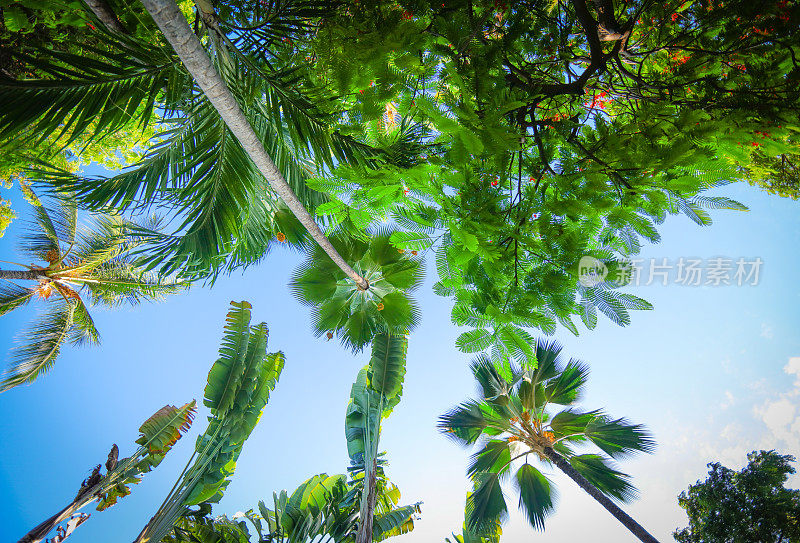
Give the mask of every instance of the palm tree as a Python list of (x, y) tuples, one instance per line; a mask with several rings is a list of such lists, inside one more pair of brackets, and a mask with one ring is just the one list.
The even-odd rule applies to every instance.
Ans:
[(342, 271), (327, 258), (316, 246), (293, 274), (290, 287), (300, 301), (313, 308), (312, 325), (316, 337), (326, 333), (329, 339), (336, 333), (345, 345), (357, 352), (369, 344), (377, 334), (383, 333), (403, 335), (415, 327), (419, 319), (419, 312), (416, 303), (408, 294), (419, 286), (422, 279), (422, 272), (419, 260), (403, 253), (390, 243), (391, 230), (378, 231), (367, 242), (350, 237), (335, 236), (330, 239), (337, 250), (370, 284), (370, 290), (364, 290), (349, 281)]
[(145, 421), (139, 429), (140, 436), (135, 442), (140, 446), (131, 456), (122, 459), (118, 459), (119, 449), (115, 443), (112, 447), (105, 464), (107, 474), (100, 476), (102, 466), (98, 464), (90, 477), (82, 483), (75, 498), (63, 509), (38, 525), (20, 539), (18, 543), (38, 543), (61, 522), (93, 501), (98, 501), (97, 510), (102, 511), (115, 504), (119, 498), (127, 496), (130, 492), (129, 485), (139, 483), (142, 477), (160, 463), (178, 439), (190, 429), (196, 409), (196, 403), (192, 401), (180, 407), (166, 405)]
[[(36, 296), (46, 301), (50, 309), (39, 318), (33, 328), (22, 335), (24, 344), (12, 349), (12, 363), (0, 384), (1, 392), (26, 382), (31, 382), (51, 367), (65, 341), (76, 345), (99, 342), (99, 335), (87, 306), (87, 299), (91, 304), (114, 307), (123, 303), (136, 304), (144, 300), (158, 300), (184, 287), (179, 283), (163, 281), (145, 272), (136, 264), (131, 252), (141, 245), (142, 240), (130, 234), (132, 225), (113, 215), (101, 215), (92, 230), (80, 231), (77, 224), (77, 210), (73, 199), (59, 199), (50, 210), (41, 205), (35, 206), (36, 222), (22, 240), (20, 250), (26, 257), (44, 262), (46, 266), (18, 264), (21, 270), (0, 270), (0, 316), (29, 303)], [(14, 281), (31, 281), (35, 286), (21, 286)]]
[(362, 290), (369, 290), (370, 284), (349, 265), (327, 238), (312, 215), (308, 211), (287, 182), (283, 174), (265, 149), (261, 140), (248, 119), (242, 111), (235, 97), (221, 77), (200, 41), (188, 24), (185, 17), (173, 0), (143, 0), (143, 4), (189, 72), (255, 166), (276, 193), (306, 229), (314, 240), (343, 272)]
[[(0, 114), (0, 144), (11, 142), (25, 134), (31, 139), (56, 134), (67, 144), (82, 136), (94, 141), (122, 126), (146, 125), (160, 116), (160, 128), (142, 160), (110, 178), (89, 178), (43, 166), (36, 179), (74, 194), (82, 206), (92, 209), (142, 210), (155, 206), (168, 208), (181, 223), (171, 236), (146, 231), (152, 246), (146, 261), (166, 274), (177, 272), (188, 278), (206, 277), (254, 263), (264, 256), (274, 242), (305, 243), (308, 231), (364, 290), (370, 286), (337, 256), (310, 213), (327, 198), (324, 194), (308, 189), (304, 181), (315, 171), (342, 161), (358, 163), (373, 151), (349, 137), (330, 131), (329, 93), (304, 84), (296, 66), (269, 53), (262, 63), (256, 63), (253, 56), (264, 55), (264, 42), (252, 43), (253, 34), (270, 44), (306, 31), (331, 8), (323, 2), (297, 1), (260, 4), (256, 11), (262, 19), (254, 32), (232, 42), (228, 36), (238, 33), (204, 10), (213, 8), (203, 1), (198, 32), (208, 32), (209, 51), (205, 50), (173, 3), (168, 17), (179, 16), (178, 33), (189, 32), (193, 39), (178, 48), (205, 67), (203, 74), (187, 71), (193, 60), (184, 65), (169, 45), (164, 45), (151, 21), (140, 20), (128, 35), (101, 23), (92, 36), (91, 61), (69, 52), (44, 51), (12, 53), (41, 78), (17, 81), (0, 78), (0, 99), (6, 106)], [(192, 79), (205, 84), (212, 80), (217, 91), (207, 95)]]
[(284, 367), (285, 359), (282, 352), (266, 353), (268, 329), (265, 323), (251, 326), (251, 305), (245, 301), (232, 303), (227, 318), (218, 358), (209, 372), (204, 395), (204, 404), (211, 412), (208, 427), (195, 443), (195, 450), (169, 494), (136, 539), (136, 543), (161, 541), (172, 529), (173, 525), (189, 512), (188, 506), (215, 503), (221, 499), (235, 469), (235, 464), (247, 439), (257, 424)]
[[(533, 459), (560, 469), (605, 508), (643, 542), (657, 543), (656, 539), (612, 501), (627, 501), (635, 496), (635, 490), (628, 480), (629, 476), (614, 469), (608, 462), (636, 452), (652, 452), (654, 441), (640, 425), (632, 425), (623, 419), (613, 419), (598, 410), (580, 411), (574, 407), (587, 380), (589, 367), (572, 358), (565, 366), (560, 357), (561, 347), (557, 343), (540, 341), (536, 344), (535, 361), (526, 358), (519, 368), (508, 362), (495, 364), (485, 355), (474, 360), (471, 367), (482, 394), (479, 399), (465, 402), (439, 418), (439, 428), (460, 444), (471, 445), (480, 441), (484, 446), (473, 455), (467, 472), (477, 487), (467, 500), (467, 525), (470, 530), (481, 532), (492, 530), (495, 523), (506, 518), (508, 511), (500, 484), (502, 478), (510, 474), (515, 462), (524, 461), (516, 470), (515, 481), (519, 495), (519, 505), (534, 528), (543, 530), (545, 517), (553, 511), (553, 489), (550, 480), (528, 461)], [(593, 444), (610, 458), (597, 454), (576, 454), (572, 445)], [(550, 406), (567, 407), (554, 414), (549, 413)]]

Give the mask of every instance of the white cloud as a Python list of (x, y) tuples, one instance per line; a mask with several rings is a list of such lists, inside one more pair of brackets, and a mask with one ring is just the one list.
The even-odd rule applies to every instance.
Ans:
[(765, 425), (772, 437), (772, 441), (786, 452), (796, 455), (800, 454), (800, 357), (792, 357), (784, 367), (784, 372), (788, 375), (796, 377), (792, 389), (787, 392), (779, 393), (776, 398), (766, 400), (762, 405), (754, 407), (754, 413)]
[(791, 357), (788, 362), (784, 368), (784, 372), (790, 375), (795, 375), (797, 380), (795, 381), (794, 386), (798, 389), (800, 389), (800, 357)]
[(761, 332), (760, 336), (766, 339), (770, 340), (774, 338), (774, 333), (772, 327), (765, 323), (762, 323), (761, 328)]
[(735, 400), (735, 399), (731, 391), (727, 390), (725, 392), (725, 399), (720, 405), (720, 409), (724, 410), (730, 407), (734, 404)]

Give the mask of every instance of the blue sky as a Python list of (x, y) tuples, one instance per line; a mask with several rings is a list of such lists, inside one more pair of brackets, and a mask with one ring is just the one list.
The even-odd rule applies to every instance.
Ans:
[[(118, 443), (121, 457), (132, 453), (139, 425), (161, 406), (201, 399), (208, 369), (215, 359), (229, 300), (251, 301), (254, 320), (269, 323), (271, 350), (284, 350), (287, 361), (280, 383), (240, 458), (234, 479), (216, 512), (230, 514), (256, 506), (259, 499), (271, 500), (273, 490), (292, 489), (314, 473), (344, 473), (348, 462), (342, 422), (351, 384), (368, 355), (353, 356), (336, 342), (312, 337), (307, 309), (292, 299), (286, 284), (301, 255), (275, 250), (264, 263), (219, 281), (212, 289), (196, 287), (163, 303), (94, 313), (104, 343), (98, 348), (64, 349), (53, 370), (31, 385), (0, 394), (0, 508), (3, 512), (0, 541), (14, 540), (68, 503), (95, 464), (103, 462), (112, 443)], [(758, 286), (703, 287), (644, 285), (629, 290), (655, 304), (655, 311), (633, 313), (632, 324), (622, 329), (603, 319), (595, 330), (576, 338), (561, 329), (557, 335), (567, 354), (590, 363), (592, 372), (583, 405), (646, 424), (659, 442), (655, 454), (626, 461), (621, 468), (632, 475), (642, 497), (625, 508), (663, 542), (687, 520), (677, 505), (676, 494), (706, 474), (706, 462), (718, 461), (738, 469), (751, 449), (770, 448), (800, 456), (800, 288), (800, 218), (796, 202), (771, 196), (744, 184), (718, 190), (750, 206), (751, 212), (713, 211), (714, 225), (702, 229), (684, 217), (669, 218), (661, 229), (662, 243), (644, 248), (643, 259), (760, 257), (763, 261)], [(414, 533), (397, 539), (406, 543), (439, 541), (461, 526), (467, 481), (464, 474), (468, 454), (435, 431), (436, 417), (475, 392), (465, 356), (453, 347), (460, 330), (450, 323), (450, 302), (431, 293), (434, 269), (428, 262), (426, 284), (416, 295), (423, 310), (422, 325), (411, 335), (403, 400), (385, 424), (381, 447), (390, 462), (388, 473), (402, 490), (404, 502), (424, 501), (423, 514)], [(189, 435), (178, 443), (166, 460), (113, 509), (95, 514), (71, 536), (70, 542), (132, 541), (159, 505), (191, 453), (194, 439), (206, 424), (202, 409)], [(546, 533), (535, 532), (518, 513), (506, 524), (503, 541), (633, 541), (633, 537), (607, 513), (567, 479), (553, 473), (561, 494), (556, 512), (547, 522)], [(0, 319), (0, 347), (7, 352), (16, 334), (43, 306), (34, 304)], [(0, 241), (0, 260), (14, 260), (18, 221)], [(24, 211), (27, 204), (14, 197), (15, 209)], [(510, 505), (517, 503), (512, 492), (506, 493)]]

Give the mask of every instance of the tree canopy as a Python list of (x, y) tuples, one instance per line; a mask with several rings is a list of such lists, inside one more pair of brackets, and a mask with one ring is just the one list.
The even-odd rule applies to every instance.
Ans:
[(737, 472), (716, 462), (708, 464), (709, 472), (705, 481), (698, 481), (680, 494), (678, 501), (689, 517), (689, 526), (675, 531), (673, 535), (679, 543), (771, 543), (800, 541), (800, 490), (785, 488), (788, 477), (796, 472), (792, 464), (796, 459), (790, 455), (781, 455), (774, 451), (752, 451), (747, 456), (748, 464)]
[[(468, 328), (455, 341), (460, 352), (480, 353), (471, 367), (484, 395), (444, 415), (441, 426), (467, 445), (481, 438), (485, 447), (474, 456), (463, 540), (495, 540), (507, 511), (499, 480), (515, 459), (531, 455), (564, 471), (644, 541), (655, 540), (613, 502), (631, 498), (634, 488), (609, 460), (653, 445), (640, 425), (572, 407), (589, 369), (576, 361), (561, 365), (557, 344), (533, 336), (595, 329), (600, 315), (623, 327), (631, 322), (631, 312), (652, 309), (650, 302), (624, 291), (632, 280), (632, 261), (646, 243), (658, 243), (660, 224), (679, 213), (701, 226), (711, 225), (713, 210), (747, 210), (723, 193), (725, 185), (742, 181), (784, 197), (799, 197), (800, 131), (800, 0), (395, 0), (268, 0), (0, 1), (0, 184), (19, 183), (36, 207), (38, 230), (28, 238), (27, 252), (48, 265), (21, 264), (25, 271), (0, 271), (0, 314), (55, 292), (60, 304), (31, 332), (3, 389), (32, 379), (48, 368), (65, 338), (76, 344), (99, 337), (81, 296), (107, 304), (157, 297), (191, 281), (211, 286), (218, 277), (260, 262), (275, 246), (288, 246), (307, 255), (289, 284), (301, 302), (310, 306), (313, 331), (358, 352), (372, 343), (374, 355), (353, 386), (346, 422), (352, 477), (315, 475), (291, 495), (276, 496), (275, 507), (247, 517), (262, 537), (287, 536), (278, 517), (299, 510), (321, 535), (341, 521), (358, 543), (408, 528), (414, 505), (397, 515), (395, 489), (384, 476), (378, 446), (381, 420), (400, 399), (405, 371), (406, 339), (423, 311), (412, 296), (427, 261), (435, 271), (434, 292), (452, 302), (452, 323)], [(212, 411), (208, 429), (197, 442), (196, 458), (139, 537), (148, 540), (196, 533), (238, 538), (245, 525), (207, 515), (227, 486), (243, 442), (252, 431), (283, 366), (281, 353), (266, 355), (266, 325), (250, 325), (249, 303), (232, 307), (219, 359), (210, 372), (205, 403)], [(727, 541), (691, 535), (711, 528), (702, 516), (717, 494), (781, 496), (768, 513), (755, 511), (741, 537), (765, 541), (796, 540), (797, 491), (777, 490), (791, 472), (790, 458), (761, 451), (740, 474), (713, 463), (709, 482), (692, 486), (680, 501), (700, 524), (675, 533), (679, 541)], [(527, 462), (515, 470), (521, 506), (537, 529), (554, 507), (549, 481)], [(78, 210), (101, 213), (100, 234), (77, 235)], [(587, 257), (603, 265), (608, 273), (588, 283), (581, 280), (580, 263)], [(14, 216), (7, 200), (0, 198), (0, 235)], [(39, 204), (28, 183), (57, 204), (58, 216)], [(606, 455), (577, 453), (568, 443), (595, 444)], [(310, 494), (326, 499), (325, 508), (297, 507)], [(80, 167), (93, 161), (110, 168), (107, 174), (88, 174)], [(566, 406), (556, 415), (547, 414), (546, 404)], [(32, 289), (13, 282), (27, 279), (39, 283)]]

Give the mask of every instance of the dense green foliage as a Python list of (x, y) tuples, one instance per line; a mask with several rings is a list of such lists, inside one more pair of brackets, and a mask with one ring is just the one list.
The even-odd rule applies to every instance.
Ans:
[(796, 459), (792, 456), (779, 454), (774, 451), (753, 451), (747, 455), (748, 464), (738, 472), (715, 462), (707, 465), (710, 469), (706, 480), (697, 482), (679, 495), (678, 501), (689, 517), (689, 526), (675, 531), (673, 535), (679, 543), (774, 543), (781, 542), (792, 543), (800, 541), (800, 490), (785, 488), (785, 482), (796, 471), (791, 464)]
[(158, 510), (139, 535), (137, 541), (160, 541), (171, 531), (173, 524), (181, 518), (190, 505), (218, 503), (229, 483), (244, 443), (257, 424), (283, 369), (285, 360), (282, 352), (266, 353), (268, 332), (265, 322), (251, 326), (250, 303), (232, 302), (226, 321), (218, 358), (209, 372), (203, 403), (211, 413), (206, 431), (198, 437), (193, 455), (179, 479)]
[[(263, 167), (208, 91), (209, 84), (167, 40), (157, 9), (119, 0), (46, 2), (0, 0), (0, 183), (34, 183), (62, 202), (52, 210), (36, 205), (37, 226), (22, 248), (48, 266), (25, 265), (19, 274), (0, 269), (0, 314), (53, 293), (52, 310), (28, 333), (0, 390), (31, 380), (51, 365), (62, 343), (98, 340), (85, 300), (111, 305), (175, 291), (174, 279), (212, 283), (218, 276), (259, 262), (278, 243), (306, 252), (307, 259), (292, 276), (291, 289), (312, 311), (312, 330), (357, 352), (372, 344), (372, 358), (352, 387), (345, 424), (351, 477), (318, 475), (247, 516), (260, 541), (298, 541), (322, 536), (359, 543), (407, 529), (415, 507), (397, 508), (399, 491), (386, 479), (378, 449), (381, 421), (400, 399), (408, 335), (421, 312), (410, 293), (420, 285), (423, 261), (436, 268), (435, 293), (452, 300), (452, 323), (469, 328), (455, 341), (459, 351), (480, 354), (472, 368), (483, 395), (442, 417), (442, 426), (461, 443), (483, 445), (468, 470), (475, 489), (468, 497), (463, 542), (497, 541), (507, 509), (499, 480), (514, 467), (520, 506), (536, 529), (553, 509), (551, 482), (526, 460), (534, 457), (565, 470), (588, 491), (623, 501), (634, 495), (631, 483), (608, 460), (653, 446), (640, 426), (573, 408), (588, 371), (580, 362), (559, 363), (557, 345), (536, 340), (533, 334), (596, 328), (599, 312), (618, 325), (629, 325), (632, 311), (652, 309), (648, 302), (623, 291), (632, 279), (629, 265), (644, 243), (659, 242), (659, 226), (670, 215), (683, 214), (702, 227), (711, 224), (710, 210), (745, 210), (720, 190), (729, 183), (748, 182), (784, 197), (798, 197), (800, 85), (798, 0), (628, 0), (526, 0), (510, 3), (493, 0), (182, 1), (181, 29), (210, 61), (258, 140), (304, 208), (316, 215), (339, 256), (367, 283), (354, 283), (344, 264), (335, 264), (276, 193)], [(210, 504), (222, 496), (245, 438), (251, 433), (283, 366), (282, 354), (266, 355), (266, 325), (250, 326), (249, 305), (242, 301), (231, 310), (219, 359), (210, 372), (204, 403), (213, 412), (208, 429), (197, 441), (196, 457), (139, 539), (247, 541), (246, 522), (210, 516)], [(579, 261), (588, 256), (603, 262), (609, 274), (591, 285), (579, 282)], [(77, 208), (102, 213), (97, 232), (77, 235)], [(117, 169), (106, 176), (85, 176), (79, 166), (94, 161)], [(577, 454), (569, 445), (576, 441), (595, 445), (606, 454)], [(0, 197), (0, 234), (15, 214)], [(166, 220), (136, 225), (155, 211)], [(39, 282), (35, 289), (19, 286), (21, 278)], [(553, 416), (546, 408), (552, 404), (567, 407)]]

